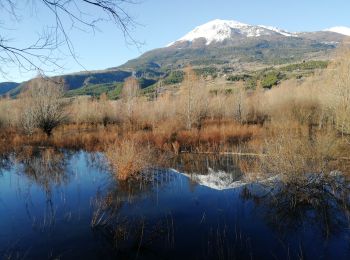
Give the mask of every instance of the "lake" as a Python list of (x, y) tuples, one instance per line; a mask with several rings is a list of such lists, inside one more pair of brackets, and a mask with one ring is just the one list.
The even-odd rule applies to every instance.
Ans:
[(277, 181), (245, 183), (242, 173), (236, 165), (238, 159), (226, 158), (211, 160), (205, 157), (176, 160), (172, 167), (151, 169), (143, 174), (140, 179), (129, 182), (118, 182), (110, 171), (102, 154), (67, 151), (39, 150), (29, 156), (12, 154), (2, 157), (0, 163), (0, 257), (7, 259), (209, 259), (294, 259), (298, 258), (327, 259), (350, 259), (350, 243), (348, 182), (341, 178), (334, 186), (320, 185), (311, 187), (309, 192), (302, 192), (292, 187), (281, 186)]

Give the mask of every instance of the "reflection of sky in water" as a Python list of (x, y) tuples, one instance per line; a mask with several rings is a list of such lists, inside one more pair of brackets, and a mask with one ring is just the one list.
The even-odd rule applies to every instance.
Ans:
[[(98, 258), (128, 257), (153, 258), (157, 257), (174, 258), (251, 258), (287, 258), (289, 253), (290, 258), (318, 256), (322, 258), (331, 258), (346, 259), (349, 255), (349, 231), (342, 215), (337, 210), (332, 210), (332, 218), (341, 220), (327, 238), (323, 231), (322, 224), (313, 210), (306, 207), (303, 219), (293, 222), (297, 217), (268, 203), (259, 195), (264, 194), (264, 189), (256, 184), (248, 186), (252, 192), (247, 191), (243, 186), (235, 189), (226, 189), (238, 180), (238, 174), (220, 172), (217, 180), (214, 171), (207, 171), (211, 176), (200, 176), (193, 174), (179, 174), (172, 170), (153, 172), (152, 178), (128, 184), (115, 183), (108, 170), (101, 166), (101, 158), (80, 152), (66, 155), (63, 165), (54, 165), (48, 170), (39, 163), (30, 161), (25, 164), (14, 164), (3, 170), (0, 176), (0, 256), (17, 255), (35, 259), (52, 257), (89, 259)], [(100, 221), (93, 229), (91, 222), (94, 216), (98, 216)], [(282, 225), (284, 221), (294, 225)], [(273, 225), (277, 220), (281, 225)], [(96, 214), (99, 205), (101, 210)]]

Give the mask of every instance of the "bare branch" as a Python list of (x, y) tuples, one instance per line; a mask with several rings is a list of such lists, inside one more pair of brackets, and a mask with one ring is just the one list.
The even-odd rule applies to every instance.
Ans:
[[(136, 2), (129, 0), (47, 0), (33, 1), (26, 2), (32, 6), (36, 5), (40, 8), (46, 9), (54, 19), (53, 24), (43, 24), (44, 33), (38, 36), (37, 41), (25, 47), (20, 47), (13, 44), (14, 40), (9, 41), (0, 30), (0, 73), (3, 73), (9, 65), (16, 65), (21, 70), (29, 71), (36, 70), (54, 71), (56, 69), (63, 69), (59, 62), (66, 49), (69, 55), (84, 69), (83, 65), (79, 61), (72, 41), (69, 34), (74, 28), (86, 32), (94, 32), (98, 29), (97, 24), (104, 21), (113, 22), (122, 33), (127, 42), (139, 47), (141, 45), (131, 35), (130, 30), (135, 27), (134, 21), (125, 10), (123, 4), (136, 4)], [(0, 0), (0, 11), (6, 12), (12, 16), (19, 22), (19, 10), (20, 3), (16, 0)], [(6, 23), (2, 21), (0, 29), (5, 29)], [(95, 10), (91, 12), (91, 8)]]

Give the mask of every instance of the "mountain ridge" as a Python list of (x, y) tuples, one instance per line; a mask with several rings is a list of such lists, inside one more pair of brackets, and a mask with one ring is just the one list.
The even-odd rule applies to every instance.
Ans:
[[(216, 19), (195, 28), (179, 39), (164, 47), (151, 50), (134, 59), (128, 61), (120, 66), (97, 71), (78, 72), (52, 77), (55, 78), (60, 77), (65, 80), (68, 91), (80, 89), (76, 93), (85, 93), (82, 88), (89, 87), (111, 89), (118, 83), (122, 83), (128, 76), (135, 76), (145, 83), (142, 87), (146, 88), (152, 84), (170, 75), (172, 71), (182, 70), (187, 65), (202, 67), (214, 66), (218, 70), (228, 70), (238, 72), (246, 67), (263, 66), (267, 67), (284, 64), (304, 62), (310, 60), (329, 60), (335, 48), (346, 38), (345, 34), (350, 33), (350, 28), (344, 27), (333, 27), (322, 31), (310, 32), (290, 32), (273, 26), (257, 25), (252, 25), (232, 20), (224, 20)], [(8, 93), (15, 97), (21, 90), (25, 82), (21, 84), (13, 84), (8, 92), (1, 93), (4, 95)]]
[[(196, 27), (192, 30), (179, 39), (168, 44), (166, 47), (169, 47), (179, 42), (185, 42), (187, 41), (192, 42), (201, 38), (205, 39), (207, 46), (214, 42), (221, 42), (234, 36), (251, 37), (256, 37), (277, 35), (281, 35), (287, 37), (297, 37), (305, 33), (310, 33), (308, 32), (290, 32), (286, 30), (273, 26), (259, 25), (253, 25), (245, 23), (240, 22), (235, 20), (226, 20), (216, 19)], [(325, 29), (320, 31), (333, 32), (347, 36), (350, 36), (350, 28), (343, 26), (338, 26)]]
[(325, 31), (333, 32), (341, 34), (346, 36), (350, 36), (350, 29), (349, 27), (341, 26), (334, 26), (336, 27), (332, 27), (324, 30)]
[(266, 36), (273, 35), (281, 35), (289, 37), (294, 36), (294, 34), (278, 28), (277, 27), (260, 25), (252, 25), (233, 20), (227, 20), (215, 19), (197, 27), (179, 39), (167, 45), (166, 47), (170, 46), (177, 42), (189, 41), (193, 41), (200, 38), (205, 38), (207, 46), (213, 42), (220, 42), (233, 36), (254, 37)]

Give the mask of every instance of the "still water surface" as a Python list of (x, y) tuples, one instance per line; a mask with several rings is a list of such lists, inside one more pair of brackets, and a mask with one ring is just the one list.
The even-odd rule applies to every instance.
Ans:
[[(94, 153), (65, 151), (58, 153), (38, 154), (25, 158), (16, 158), (13, 154), (0, 160), (0, 258), (21, 259), (158, 259), (274, 259), (293, 259), (300, 258), (323, 259), (350, 259), (350, 234), (347, 208), (343, 201), (333, 200), (326, 196), (312, 205), (304, 202), (292, 210), (290, 206), (290, 193), (284, 191), (274, 192), (264, 184), (245, 184), (240, 182), (241, 174), (232, 161), (217, 165), (210, 169), (206, 163), (202, 172), (185, 172), (184, 164), (178, 163), (176, 169), (155, 169), (145, 174), (142, 180), (131, 183), (118, 183), (108, 169), (102, 155)], [(316, 197), (321, 197), (329, 191), (322, 191)]]

